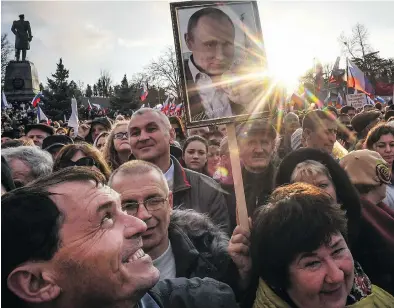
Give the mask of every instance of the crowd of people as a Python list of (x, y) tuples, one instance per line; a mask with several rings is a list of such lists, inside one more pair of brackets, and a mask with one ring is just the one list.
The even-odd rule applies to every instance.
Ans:
[(264, 119), (256, 119), (236, 124), (236, 134), (250, 228), (238, 224), (237, 204), (226, 125), (186, 129), (181, 117), (168, 117), (159, 110), (143, 107), (130, 115), (118, 114), (114, 117), (98, 117), (80, 122), (77, 132), (61, 121), (35, 124), (22, 123), (17, 137), (2, 126), (1, 150), (2, 216), (2, 297), (8, 307), (220, 307), (289, 308), (394, 307), (394, 178), (392, 174), (394, 158), (394, 106), (378, 104), (357, 110), (350, 106), (280, 112)]

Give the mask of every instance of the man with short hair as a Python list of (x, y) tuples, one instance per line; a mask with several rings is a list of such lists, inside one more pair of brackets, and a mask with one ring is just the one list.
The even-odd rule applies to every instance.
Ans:
[(350, 118), (351, 120), (356, 114), (356, 109), (352, 106), (345, 106), (341, 108), (340, 113), (343, 114), (347, 114)]
[(7, 193), (2, 198), (2, 226), (7, 232), (1, 239), (7, 250), (2, 252), (2, 272), (3, 278), (2, 300), (10, 307), (51, 307), (56, 308), (75, 307), (115, 308), (144, 307), (150, 308), (167, 307), (175, 308), (180, 307), (218, 307), (223, 304), (227, 307), (237, 307), (231, 289), (226, 285), (208, 278), (202, 279), (197, 278), (189, 279), (180, 278), (156, 284), (159, 278), (159, 271), (153, 266), (151, 258), (143, 251), (141, 234), (147, 231), (145, 222), (122, 211), (119, 194), (105, 185), (105, 177), (100, 173), (84, 166), (63, 169), (39, 180), (24, 188)]
[(292, 151), (291, 146), (291, 137), (294, 132), (300, 127), (299, 117), (294, 113), (292, 112), (288, 112), (283, 119), (283, 134), (281, 137), (281, 142), (278, 148), (278, 155), (281, 159), (282, 158)]
[(209, 218), (192, 210), (173, 210), (173, 195), (162, 172), (157, 166), (145, 161), (137, 160), (127, 162), (119, 167), (112, 175), (109, 181), (109, 186), (120, 194), (122, 207), (127, 213), (140, 219), (146, 223), (147, 229), (142, 235), (143, 249), (153, 260), (153, 264), (160, 270), (160, 280), (169, 278), (182, 277), (190, 278), (195, 277), (210, 277), (233, 285), (238, 283), (236, 268), (232, 262), (227, 252), (228, 236), (211, 222)]
[(176, 158), (170, 155), (170, 146), (173, 142), (175, 137), (174, 131), (166, 115), (159, 111), (149, 108), (141, 108), (135, 112), (132, 116), (128, 127), (130, 144), (133, 155), (136, 159), (148, 161), (159, 167), (163, 173), (168, 183), (169, 188), (173, 193), (173, 200), (174, 208), (193, 209), (200, 213), (206, 213), (219, 226), (227, 231), (229, 226), (229, 220), (226, 206), (224, 198), (219, 186), (213, 179), (201, 174), (182, 167)]
[(211, 7), (206, 7), (195, 12), (189, 19), (185, 36), (185, 41), (188, 48), (192, 53), (189, 59), (184, 62), (190, 106), (191, 117), (197, 119), (206, 119), (230, 116), (234, 115), (233, 114), (228, 96), (223, 89), (215, 84), (220, 82), (223, 74), (232, 66), (235, 52), (234, 44), (235, 34), (235, 28), (233, 23), (229, 16), (219, 9)]
[(337, 123), (335, 118), (331, 115), (321, 110), (315, 110), (308, 112), (304, 118), (302, 125), (303, 131), (303, 137), (307, 148), (312, 148), (319, 149), (331, 154), (333, 150), (334, 144), (336, 140), (337, 130)]
[(242, 172), (246, 202), (249, 216), (251, 216), (257, 207), (265, 204), (273, 189), (276, 161), (276, 154), (278, 139), (276, 130), (268, 120), (258, 120), (248, 121), (239, 125), (236, 130), (239, 151), (242, 164)]
[(8, 148), (2, 150), (2, 154), (11, 168), (12, 176), (16, 186), (19, 187), (23, 186), (36, 179), (49, 174), (52, 172), (53, 164), (53, 160), (51, 155), (47, 152), (37, 147), (31, 146), (21, 146)]
[(25, 132), (27, 137), (31, 139), (34, 143), (37, 146), (41, 148), (42, 146), (43, 141), (46, 137), (54, 135), (54, 130), (52, 127), (45, 124), (31, 124), (33, 125), (28, 125)]

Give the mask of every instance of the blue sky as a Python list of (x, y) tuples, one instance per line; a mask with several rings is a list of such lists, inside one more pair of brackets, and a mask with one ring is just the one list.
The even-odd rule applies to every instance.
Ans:
[[(13, 21), (23, 12), (31, 24), (34, 37), (28, 57), (36, 65), (41, 81), (46, 85), (46, 77), (55, 71), (58, 60), (61, 56), (65, 65), (70, 71), (70, 79), (92, 84), (96, 81), (102, 69), (109, 70), (115, 83), (119, 83), (125, 73), (130, 77), (135, 73), (141, 72), (146, 65), (167, 47), (174, 44), (169, 5), (169, 1), (85, 1), (69, 1), (65, 2), (51, 1), (1, 1), (1, 33), (8, 33), (13, 45), (14, 37), (10, 30)], [(334, 62), (341, 50), (337, 39), (342, 31), (350, 32), (352, 26), (358, 22), (364, 24), (370, 32), (370, 42), (373, 48), (380, 51), (382, 57), (394, 57), (394, 2), (362, 2), (310, 1), (306, 2), (296, 1), (258, 1), (259, 10), (267, 56), (270, 70), (290, 84), (295, 83), (299, 75), (312, 66), (314, 56), (323, 62)]]

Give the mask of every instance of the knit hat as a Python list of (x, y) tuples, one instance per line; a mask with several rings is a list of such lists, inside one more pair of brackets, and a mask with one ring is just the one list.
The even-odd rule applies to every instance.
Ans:
[(351, 124), (357, 133), (359, 133), (363, 131), (368, 125), (378, 118), (382, 114), (378, 111), (370, 111), (366, 112), (362, 112), (358, 114), (351, 120)]
[(347, 173), (350, 179), (353, 184), (357, 184), (372, 185), (377, 186), (383, 183), (390, 184), (391, 172), (389, 167), (386, 161), (382, 158), (380, 154), (374, 151), (365, 149), (363, 150), (353, 151), (344, 157), (340, 162), (340, 164)]
[(103, 125), (107, 130), (110, 130), (112, 126), (111, 122), (110, 121), (107, 117), (101, 117), (93, 119), (90, 125), (92, 129), (94, 125), (99, 124)]
[(299, 129), (295, 130), (291, 137), (291, 146), (292, 150), (296, 150), (300, 148), (302, 144), (302, 137), (303, 129), (301, 128), (297, 128)]

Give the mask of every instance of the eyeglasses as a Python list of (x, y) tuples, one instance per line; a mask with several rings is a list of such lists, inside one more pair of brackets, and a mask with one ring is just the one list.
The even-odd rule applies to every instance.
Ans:
[(114, 139), (120, 139), (120, 140), (124, 138), (125, 136), (127, 140), (129, 136), (128, 132), (120, 132), (115, 134), (114, 135)]
[(132, 201), (124, 202), (122, 205), (122, 209), (127, 212), (127, 214), (134, 216), (138, 211), (140, 204), (144, 204), (143, 205), (148, 212), (151, 212), (156, 211), (162, 208), (164, 204), (168, 199), (168, 196), (167, 198), (159, 197), (155, 197), (143, 201), (143, 202)]
[(62, 163), (62, 168), (64, 168), (72, 166), (83, 166), (92, 167), (94, 166), (99, 167), (98, 164), (93, 158), (89, 157), (83, 157), (78, 160), (74, 162), (75, 161), (70, 160), (66, 162)]

